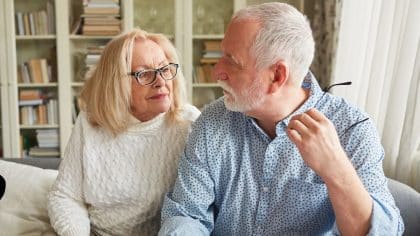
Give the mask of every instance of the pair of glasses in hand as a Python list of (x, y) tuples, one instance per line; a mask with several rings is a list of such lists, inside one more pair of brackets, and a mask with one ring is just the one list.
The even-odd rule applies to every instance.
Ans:
[[(345, 82), (333, 84), (324, 89), (323, 88), (323, 93), (321, 97), (319, 99), (315, 104), (314, 107), (316, 108), (317, 105), (322, 99), (329, 90), (335, 86), (344, 85), (350, 85), (353, 83), (350, 81), (346, 81), (348, 82)], [(367, 118), (360, 120), (354, 123), (345, 129), (343, 133), (340, 136), (340, 137), (347, 133), (350, 130), (356, 126), (368, 120), (370, 118)]]

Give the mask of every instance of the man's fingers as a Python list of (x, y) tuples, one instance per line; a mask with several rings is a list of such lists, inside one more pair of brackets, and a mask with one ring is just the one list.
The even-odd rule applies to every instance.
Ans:
[(300, 114), (298, 119), (308, 128), (311, 130), (312, 130), (316, 129), (319, 124), (319, 123), (308, 114), (307, 113), (303, 113), (301, 114)]
[(306, 127), (302, 121), (297, 117), (293, 117), (289, 123), (288, 128), (296, 131), (302, 136), (303, 136), (309, 133), (308, 127)]
[(297, 145), (301, 143), (302, 139), (301, 135), (295, 130), (293, 129), (289, 129), (288, 127), (287, 131), (288, 135), (292, 142), (296, 144)]
[(308, 115), (314, 120), (319, 122), (324, 120), (328, 118), (326, 117), (325, 116), (325, 115), (316, 109), (314, 108), (309, 109), (306, 113)]

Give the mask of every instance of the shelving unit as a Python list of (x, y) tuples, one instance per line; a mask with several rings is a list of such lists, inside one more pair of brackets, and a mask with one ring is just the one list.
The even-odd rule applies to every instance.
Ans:
[[(10, 157), (21, 157), (21, 135), (34, 135), (36, 130), (58, 129), (60, 153), (63, 153), (73, 127), (74, 97), (78, 95), (83, 85), (84, 69), (84, 56), (87, 52), (87, 47), (92, 46), (104, 45), (115, 36), (90, 36), (74, 34), (74, 27), (83, 10), (82, 1), (62, 0), (41, 0), (37, 1), (12, 0), (10, 1), (0, 1), (0, 11), (2, 11), (0, 22), (0, 49), (6, 57), (0, 57), (0, 99), (1, 105), (0, 146), (3, 156)], [(213, 1), (201, 0), (120, 0), (120, 11), (122, 31), (126, 31), (138, 27), (150, 32), (163, 33), (172, 40), (179, 53), (181, 68), (185, 76), (189, 101), (195, 105), (200, 107), (223, 95), (222, 91), (216, 82), (206, 83), (194, 83), (194, 69), (200, 62), (203, 52), (203, 42), (210, 40), (223, 40), (223, 34), (233, 12), (247, 5), (266, 1), (260, 0), (217, 0)], [(58, 124), (30, 125), (20, 125), (19, 110), (19, 91), (37, 89), (55, 92), (58, 103)], [(42, 11), (48, 1), (52, 3), (55, 13), (55, 29), (54, 33), (39, 35), (16, 35), (15, 12), (21, 12)], [(56, 74), (54, 82), (36, 84), (32, 83), (18, 83), (18, 65), (32, 58), (47, 58), (52, 65)], [(303, 10), (303, 0), (287, 1)]]
[[(0, 60), (0, 151), (0, 157), (2, 157), (9, 153), (10, 144), (5, 137), (8, 137), (9, 132), (7, 123), (8, 121), (7, 117), (8, 107), (8, 101), (7, 103), (8, 95), (8, 88), (7, 79), (8, 69), (5, 65), (6, 61), (6, 57), (1, 55)], [(0, 34), (5, 35), (7, 31), (6, 27), (5, 16), (4, 14), (0, 14)], [(0, 40), (0, 51), (5, 52), (7, 49), (5, 40)], [(5, 5), (4, 1), (0, 1), (0, 9), (4, 9), (4, 5)]]

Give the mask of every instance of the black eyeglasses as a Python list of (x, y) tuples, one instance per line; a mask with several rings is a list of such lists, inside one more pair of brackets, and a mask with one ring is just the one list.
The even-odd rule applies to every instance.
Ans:
[(129, 72), (128, 75), (134, 76), (138, 83), (142, 85), (150, 85), (156, 82), (157, 74), (159, 74), (165, 81), (171, 80), (176, 78), (178, 67), (179, 69), (179, 64), (173, 63), (169, 63), (169, 64), (159, 68), (155, 69), (149, 69), (138, 71), (133, 72)]
[[(317, 105), (322, 99), (327, 92), (329, 92), (329, 90), (335, 86), (342, 85), (350, 85), (353, 83), (350, 81), (346, 81), (348, 82), (345, 82), (333, 84), (324, 89), (323, 88), (323, 93), (321, 97), (319, 99), (315, 104), (314, 107), (318, 106)], [(366, 118), (361, 120), (360, 120), (354, 123), (345, 129), (343, 133), (340, 136), (340, 137), (345, 134), (345, 133), (359, 124), (364, 122), (368, 120), (370, 118)]]

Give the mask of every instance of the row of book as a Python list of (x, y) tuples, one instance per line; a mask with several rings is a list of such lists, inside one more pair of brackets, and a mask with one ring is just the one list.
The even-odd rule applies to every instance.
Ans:
[(203, 64), (195, 66), (194, 70), (194, 83), (215, 83), (217, 82), (214, 78), (212, 74), (212, 72), (214, 68), (214, 64)]
[(18, 65), (18, 82), (21, 83), (49, 83), (54, 81), (52, 74), (52, 67), (48, 62), (46, 58), (40, 58), (38, 59), (31, 59), (26, 62), (23, 63)]
[(51, 92), (45, 92), (39, 89), (26, 89), (19, 92), (20, 120), (22, 125), (38, 125), (49, 124), (53, 125), (58, 124), (58, 101), (54, 98), (55, 94)]
[(54, 8), (53, 4), (49, 1), (47, 1), (46, 6), (46, 10), (37, 11), (33, 12), (15, 12), (16, 28), (16, 35), (46, 35), (55, 33), (55, 21)]
[(23, 125), (47, 125), (45, 124), (54, 125), (58, 125), (58, 103), (56, 99), (48, 99), (50, 100), (45, 100), (43, 104), (32, 106), (21, 105), (19, 109), (20, 113), (20, 123)]
[(81, 25), (82, 23), (81, 31), (83, 35), (116, 35), (121, 32), (121, 28), (120, 5), (119, 0), (84, 0), (83, 5), (83, 13), (81, 16)]
[[(19, 100), (22, 101), (31, 101), (35, 100), (37, 101), (41, 99), (47, 99), (53, 96), (55, 94), (46, 92), (42, 91), (44, 90), (39, 89), (24, 89), (19, 92)], [(31, 105), (39, 105), (37, 104), (28, 104)]]
[(213, 76), (212, 73), (215, 64), (218, 62), (222, 55), (221, 46), (221, 40), (203, 40), (203, 49), (201, 58), (199, 60), (199, 65), (195, 66), (194, 71), (195, 69), (194, 78), (194, 83), (215, 83), (216, 81)]

